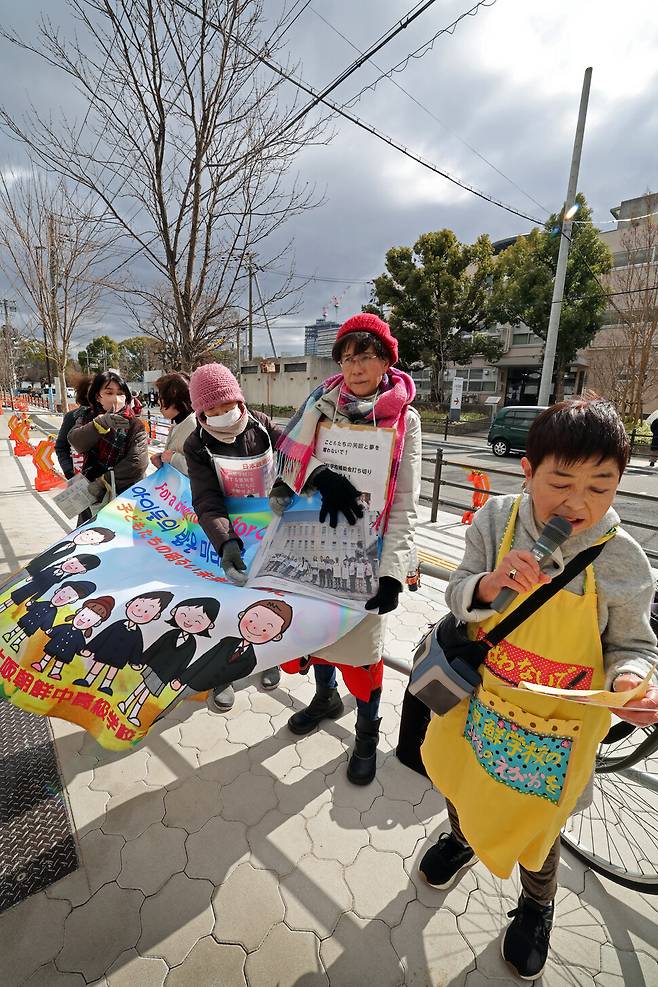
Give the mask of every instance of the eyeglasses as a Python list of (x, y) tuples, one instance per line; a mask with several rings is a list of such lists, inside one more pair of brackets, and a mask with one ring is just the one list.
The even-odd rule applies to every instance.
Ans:
[(350, 369), (356, 367), (361, 368), (366, 367), (371, 361), (381, 359), (375, 354), (363, 354), (356, 356), (349, 356), (339, 361), (339, 366)]

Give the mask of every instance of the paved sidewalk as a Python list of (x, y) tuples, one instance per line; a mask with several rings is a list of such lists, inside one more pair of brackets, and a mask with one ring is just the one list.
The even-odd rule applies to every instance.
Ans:
[[(443, 801), (426, 780), (402, 767), (393, 755), (405, 682), (402, 674), (386, 672), (377, 781), (363, 789), (346, 783), (345, 768), (353, 737), (354, 703), (348, 699), (344, 716), (318, 733), (297, 740), (285, 727), (289, 715), (308, 701), (313, 687), (305, 677), (284, 676), (280, 689), (266, 695), (249, 679), (238, 690), (234, 709), (220, 717), (198, 703), (185, 702), (153, 729), (142, 746), (126, 756), (103, 751), (83, 730), (62, 721), (51, 721), (83, 864), (80, 870), (0, 916), (3, 949), (0, 982), (8, 987), (83, 987), (84, 983), (115, 987), (277, 987), (362, 987), (518, 984), (500, 957), (499, 936), (519, 892), (516, 880), (500, 882), (478, 863), (450, 893), (435, 893), (418, 879), (416, 865), (428, 842), (447, 826)], [(658, 899), (626, 891), (585, 869), (564, 852), (551, 959), (541, 983), (548, 986), (658, 985)], [(49, 502), (29, 489), (33, 466), (9, 454), (4, 416), (0, 422), (0, 572), (11, 571), (57, 538), (68, 525)], [(388, 652), (408, 658), (425, 625), (443, 612), (442, 582), (426, 579), (418, 594), (404, 593), (402, 606), (389, 622)], [(418, 545), (440, 556), (458, 559), (465, 530), (448, 514), (432, 527), (423, 512)]]

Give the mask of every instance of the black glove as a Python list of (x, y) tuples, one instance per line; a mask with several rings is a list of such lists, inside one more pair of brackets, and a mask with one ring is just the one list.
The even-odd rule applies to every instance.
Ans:
[(330, 527), (337, 528), (338, 514), (342, 513), (349, 524), (354, 525), (357, 519), (363, 517), (363, 507), (359, 501), (359, 493), (350, 481), (340, 473), (325, 467), (312, 476), (312, 484), (320, 491), (322, 498), (322, 504), (319, 516), (320, 523), (324, 523), (325, 519), (329, 518)]
[(224, 571), (226, 578), (232, 583), (239, 586), (244, 586), (247, 580), (246, 572), (247, 567), (243, 561), (239, 541), (232, 539), (225, 541), (222, 551), (221, 558), (221, 565)]
[(381, 615), (394, 611), (397, 608), (399, 595), (402, 589), (401, 583), (393, 577), (382, 576), (379, 580), (377, 593), (369, 600), (365, 603), (365, 609), (370, 611), (375, 610)]

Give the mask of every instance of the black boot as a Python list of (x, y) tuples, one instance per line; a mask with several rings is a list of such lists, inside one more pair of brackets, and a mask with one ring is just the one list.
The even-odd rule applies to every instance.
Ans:
[(351, 782), (358, 785), (366, 785), (373, 781), (376, 771), (376, 754), (381, 718), (370, 720), (358, 714), (356, 728), (356, 739), (354, 748), (348, 764), (347, 775)]
[(344, 706), (337, 689), (316, 684), (316, 693), (308, 707), (292, 715), (288, 721), (288, 726), (293, 733), (300, 735), (308, 734), (317, 727), (324, 718), (335, 719), (341, 716), (344, 710)]

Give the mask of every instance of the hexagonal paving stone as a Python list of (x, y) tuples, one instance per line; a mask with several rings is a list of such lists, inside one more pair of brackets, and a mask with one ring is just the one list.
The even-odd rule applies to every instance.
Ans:
[(335, 772), (338, 762), (346, 761), (346, 754), (344, 745), (340, 740), (324, 731), (316, 731), (298, 740), (296, 744), (302, 767), (308, 771), (320, 770), (326, 774)]
[(391, 944), (389, 927), (379, 920), (364, 920), (350, 913), (342, 916), (332, 937), (324, 940), (320, 947), (320, 957), (332, 987), (354, 987), (358, 984), (372, 984), (378, 987), (400, 987), (404, 982), (404, 973), (398, 957)]
[(351, 864), (355, 859), (360, 849), (369, 844), (369, 834), (362, 826), (360, 815), (356, 810), (342, 807), (335, 807), (327, 802), (320, 809), (317, 816), (307, 821), (307, 829), (312, 841), (312, 852), (319, 858), (336, 860), (344, 864)]
[(212, 713), (207, 709), (201, 708), (184, 722), (180, 724), (180, 746), (185, 747), (191, 747), (199, 751), (211, 749), (218, 741), (227, 737), (227, 731), (226, 720), (221, 716)]
[(113, 883), (104, 886), (87, 902), (71, 912), (67, 919), (64, 930), (63, 948), (57, 957), (57, 965), (60, 970), (82, 973), (87, 981), (92, 981), (101, 977), (120, 955), (136, 943), (140, 933), (139, 911), (144, 899), (140, 891), (124, 890)]
[(272, 692), (262, 691), (256, 691), (250, 695), (250, 706), (254, 713), (263, 713), (269, 716), (276, 716), (281, 714), (283, 708), (287, 709), (289, 716), (292, 705), (292, 697), (284, 690), (280, 688)]
[(94, 777), (89, 787), (95, 790), (106, 791), (112, 796), (122, 793), (135, 782), (145, 780), (147, 771), (147, 764), (150, 754), (146, 748), (139, 748), (110, 762), (99, 765), (94, 771)]
[(96, 791), (86, 787), (75, 788), (67, 787), (68, 796), (76, 832), (80, 838), (93, 830), (98, 829), (105, 817), (110, 800), (108, 793), (104, 791)]
[(398, 853), (402, 856), (407, 856), (414, 852), (419, 839), (425, 838), (425, 827), (420, 823), (414, 813), (413, 807), (408, 803), (392, 800), (386, 797), (381, 797), (376, 799), (371, 808), (362, 814), (362, 824), (369, 830), (371, 845), (377, 849), (386, 850)]
[[(265, 870), (256, 869), (247, 862), (239, 866), (215, 892), (213, 899), (213, 907), (217, 917), (213, 934), (217, 940), (240, 944), (248, 951), (257, 949), (271, 928), (284, 919), (284, 905), (278, 890), (277, 876)], [(245, 903), (246, 907), (236, 907), (236, 902)], [(250, 901), (255, 907), (248, 908)]]
[(55, 966), (53, 962), (39, 968), (27, 981), (23, 981), (21, 987), (86, 987), (86, 982), (84, 978), (81, 974), (73, 973), (61, 973)]
[(265, 984), (292, 985), (302, 983), (308, 987), (329, 987), (329, 982), (321, 967), (319, 957), (319, 942), (316, 936), (309, 932), (292, 931), (282, 922), (273, 928), (257, 951), (250, 953), (246, 961), (245, 971), (250, 984), (257, 985)]
[(170, 971), (165, 983), (166, 987), (204, 987), (212, 982), (210, 978), (221, 977), (221, 980), (214, 980), (218, 987), (246, 987), (247, 983), (244, 973), (246, 955), (241, 946), (218, 943), (210, 935), (198, 941), (181, 965)]
[(173, 876), (159, 892), (145, 901), (141, 911), (142, 934), (137, 944), (137, 951), (144, 956), (161, 957), (170, 968), (182, 963), (197, 941), (210, 933), (214, 923), (214, 916), (210, 903), (213, 887), (209, 881), (190, 879), (184, 872)]
[(346, 807), (355, 809), (360, 812), (364, 812), (371, 808), (375, 800), (381, 795), (383, 790), (377, 778), (368, 785), (355, 785), (347, 779), (347, 756), (331, 774), (327, 775), (326, 783), (331, 792), (331, 800), (336, 807)]
[(382, 766), (378, 771), (378, 779), (383, 789), (383, 793), (390, 799), (406, 801), (414, 805), (420, 803), (425, 793), (431, 786), (431, 781), (406, 767), (391, 753), (386, 758)]
[(281, 746), (263, 754), (262, 745), (258, 745), (249, 751), (250, 765), (250, 770), (256, 773), (269, 775), (280, 781), (284, 780), (291, 770), (300, 766), (300, 759), (295, 744)]
[(301, 816), (286, 816), (276, 809), (269, 812), (258, 824), (247, 831), (247, 838), (251, 848), (254, 864), (276, 872), (280, 876), (289, 874), (295, 867), (300, 858), (311, 850), (311, 841), (305, 827), (305, 819)]
[(121, 850), (125, 843), (124, 837), (117, 835), (106, 835), (99, 828), (86, 833), (79, 842), (81, 867), (46, 889), (47, 897), (66, 899), (74, 906), (82, 904), (86, 901), (102, 886), (115, 880), (121, 868)]
[(219, 786), (212, 781), (193, 776), (177, 787), (167, 791), (165, 795), (165, 808), (164, 825), (182, 829), (189, 833), (197, 832), (213, 817), (220, 814), (221, 799)]
[(658, 984), (658, 958), (643, 951), (632, 951), (621, 950), (609, 943), (605, 943), (601, 949), (601, 958), (600, 962), (601, 972), (596, 974), (594, 978), (597, 985), (601, 987), (623, 987), (634, 984), (643, 985), (651, 985)]
[(456, 985), (464, 982), (467, 972), (475, 968), (475, 957), (458, 929), (455, 916), (445, 909), (429, 909), (416, 900), (408, 905), (402, 921), (391, 933), (392, 944), (403, 963), (406, 972), (405, 987), (424, 987), (428, 984), (445, 984)]
[(428, 836), (438, 839), (439, 832), (446, 831), (450, 826), (446, 825), (447, 813), (444, 797), (435, 788), (430, 788), (425, 793), (419, 803), (413, 806), (414, 813), (420, 822), (425, 825)]
[(322, 805), (332, 800), (332, 793), (328, 790), (325, 776), (320, 772), (308, 772), (300, 766), (291, 768), (283, 780), (279, 779), (275, 781), (274, 788), (279, 810), (285, 814), (292, 815), (301, 814), (308, 818), (316, 815)]
[(108, 801), (106, 814), (102, 824), (102, 831), (108, 834), (119, 834), (130, 840), (139, 837), (152, 823), (162, 821), (164, 814), (164, 792), (150, 788), (142, 782), (137, 782), (119, 795), (113, 797)]
[(228, 820), (242, 821), (251, 827), (259, 822), (268, 811), (276, 806), (276, 798), (274, 792), (274, 782), (272, 778), (267, 776), (246, 773), (239, 776), (236, 780), (222, 788), (222, 804), (221, 815)]
[(285, 923), (293, 929), (312, 931), (324, 938), (331, 935), (342, 913), (352, 909), (352, 895), (345, 881), (343, 866), (336, 861), (319, 859), (311, 854), (301, 859), (292, 873), (282, 879), (279, 888), (285, 904)]
[(404, 870), (402, 858), (396, 853), (378, 851), (370, 846), (361, 849), (355, 862), (345, 869), (345, 878), (354, 898), (354, 911), (363, 918), (380, 918), (392, 927), (401, 921), (407, 904), (415, 897), (415, 889)]
[(205, 751), (200, 751), (198, 755), (200, 767), (197, 773), (200, 778), (215, 781), (223, 787), (233, 782), (243, 773), (250, 770), (251, 764), (246, 746), (234, 744), (226, 740), (219, 740), (213, 747)]
[(176, 724), (175, 731), (168, 731), (166, 740), (164, 736), (154, 738), (150, 745), (150, 755), (147, 765), (146, 784), (154, 788), (160, 788), (174, 784), (178, 784), (198, 772), (200, 755), (196, 748), (190, 747), (185, 747), (180, 744), (180, 725)]
[(246, 837), (247, 828), (242, 822), (228, 821), (220, 817), (214, 817), (200, 831), (189, 836), (186, 842), (187, 863), (185, 871), (192, 878), (207, 878), (217, 885), (221, 884), (236, 866), (250, 857), (250, 847)]
[(2, 977), (8, 985), (18, 985), (54, 957), (61, 948), (65, 921), (72, 908), (68, 901), (48, 899), (42, 891), (30, 897), (0, 915), (2, 938), (2, 956), (0, 968)]
[(243, 744), (253, 746), (273, 736), (274, 732), (269, 714), (261, 713), (255, 713), (249, 708), (243, 713), (229, 720), (227, 724), (227, 731), (228, 739), (233, 743)]
[(122, 887), (141, 890), (147, 897), (161, 889), (171, 876), (185, 869), (187, 858), (185, 850), (186, 832), (180, 829), (170, 828), (158, 822), (151, 826), (139, 837), (126, 843), (121, 855), (122, 868), (116, 882)]
[(109, 987), (162, 987), (168, 972), (168, 968), (165, 962), (158, 958), (142, 957), (134, 950), (128, 950), (120, 956), (108, 971), (105, 979)]
[(488, 977), (495, 979), (503, 979), (510, 976), (510, 968), (502, 958), (500, 950), (501, 936), (511, 921), (507, 916), (507, 912), (513, 904), (508, 899), (485, 895), (480, 889), (471, 891), (466, 911), (457, 918), (457, 926), (466, 941), (475, 954), (478, 971)]

